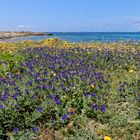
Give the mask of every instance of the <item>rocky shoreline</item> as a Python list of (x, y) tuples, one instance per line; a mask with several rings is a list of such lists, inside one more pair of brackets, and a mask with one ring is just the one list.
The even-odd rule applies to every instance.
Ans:
[(44, 32), (26, 32), (24, 31), (20, 32), (16, 32), (6, 31), (4, 32), (0, 32), (0, 40), (4, 40), (9, 39), (16, 37), (20, 37), (31, 36), (43, 36), (41, 35), (47, 36), (45, 35), (49, 36), (47, 35), (52, 35), (52, 34)]

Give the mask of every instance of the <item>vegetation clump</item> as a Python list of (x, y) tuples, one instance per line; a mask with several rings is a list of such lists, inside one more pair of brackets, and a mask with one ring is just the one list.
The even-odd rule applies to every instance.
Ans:
[(0, 43), (0, 123), (0, 139), (38, 139), (88, 139), (122, 140), (135, 139), (140, 137), (140, 85), (140, 60), (140, 47), (130, 46), (126, 44), (116, 43), (106, 44), (108, 43), (69, 43), (69, 42), (56, 39), (48, 39), (38, 42), (28, 41), (8, 43)]

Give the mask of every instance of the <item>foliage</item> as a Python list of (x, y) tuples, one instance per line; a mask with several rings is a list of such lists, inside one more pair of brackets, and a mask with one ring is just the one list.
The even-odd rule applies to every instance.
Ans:
[[(135, 133), (139, 136), (139, 123), (132, 123), (140, 121), (139, 86), (140, 86), (139, 71), (140, 67), (139, 62), (140, 58), (139, 47), (137, 48), (122, 44), (80, 43), (74, 44), (55, 39), (49, 39), (38, 42), (25, 41), (27, 42), (6, 43), (0, 44), (5, 46), (0, 55), (0, 126), (0, 139), (35, 139), (35, 137), (40, 137), (45, 129), (54, 133), (54, 136), (51, 132), (51, 137), (56, 138), (55, 133), (59, 130), (66, 139), (95, 139), (108, 138), (119, 139), (122, 137), (125, 139), (132, 139)], [(13, 46), (19, 49), (14, 50)], [(89, 125), (93, 122), (93, 125)]]

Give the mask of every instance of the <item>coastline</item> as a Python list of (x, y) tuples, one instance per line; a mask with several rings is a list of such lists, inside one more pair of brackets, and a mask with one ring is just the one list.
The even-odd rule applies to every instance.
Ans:
[(4, 40), (9, 39), (16, 37), (20, 37), (31, 36), (44, 36), (48, 35), (46, 36), (53, 35), (51, 33), (41, 32), (31, 32), (27, 31), (29, 32), (21, 31), (22, 32), (14, 31), (10, 32), (12, 31), (0, 31), (0, 40)]

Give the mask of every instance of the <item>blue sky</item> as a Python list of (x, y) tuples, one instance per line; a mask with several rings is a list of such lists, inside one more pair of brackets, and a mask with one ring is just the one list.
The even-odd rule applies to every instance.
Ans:
[(105, 32), (112, 31), (140, 31), (140, 0), (0, 0), (0, 30), (4, 31), (5, 30), (17, 30), (40, 31), (44, 31), (55, 32), (53, 31), (71, 32), (75, 31), (77, 32), (84, 31), (97, 32), (101, 31)]

